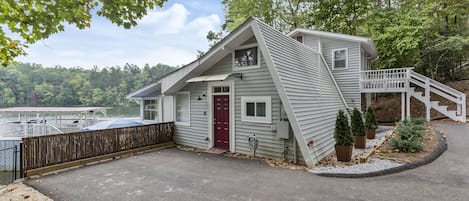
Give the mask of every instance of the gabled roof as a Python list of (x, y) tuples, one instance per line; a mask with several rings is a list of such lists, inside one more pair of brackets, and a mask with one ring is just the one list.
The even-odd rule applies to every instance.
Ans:
[(137, 99), (147, 97), (156, 97), (160, 95), (161, 93), (161, 82), (159, 81), (143, 87), (129, 94), (124, 98), (129, 99)]
[(341, 40), (355, 42), (359, 42), (370, 56), (374, 58), (375, 57), (377, 56), (377, 50), (371, 38), (362, 37), (358, 36), (343, 34), (339, 33), (327, 32), (315, 30), (300, 28), (296, 28), (296, 29), (287, 34), (287, 36), (294, 36), (300, 34), (312, 35), (316, 36), (323, 37), (331, 38)]
[(203, 56), (191, 63), (179, 69), (165, 77), (161, 80), (162, 84), (162, 94), (170, 94), (175, 92), (184, 86), (187, 80), (202, 73), (225, 56), (231, 53), (232, 50), (250, 36), (252, 36), (252, 32), (251, 25), (255, 19), (251, 17), (239, 26), (211, 48)]

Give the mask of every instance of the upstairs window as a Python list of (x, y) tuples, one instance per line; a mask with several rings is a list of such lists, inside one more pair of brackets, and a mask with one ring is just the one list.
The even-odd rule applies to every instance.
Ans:
[(342, 48), (344, 49), (338, 49), (332, 50), (333, 68), (334, 69), (345, 69), (347, 68), (348, 58), (348, 52), (346, 48)]
[(153, 99), (149, 100), (144, 100), (143, 106), (144, 118), (142, 119), (147, 120), (157, 120), (158, 116), (158, 104), (157, 99)]
[(248, 45), (242, 46), (234, 51), (233, 56), (233, 68), (236, 70), (259, 68), (259, 50), (257, 46), (257, 44), (252, 44)]

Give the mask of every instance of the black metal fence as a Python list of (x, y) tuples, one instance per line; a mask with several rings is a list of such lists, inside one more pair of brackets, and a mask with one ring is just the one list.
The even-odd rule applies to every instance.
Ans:
[(5, 148), (0, 150), (0, 185), (3, 185), (11, 183), (15, 180), (21, 177), (22, 177), (22, 156), (22, 149), (20, 148), (22, 145), (21, 143), (20, 145), (16, 145), (12, 147)]

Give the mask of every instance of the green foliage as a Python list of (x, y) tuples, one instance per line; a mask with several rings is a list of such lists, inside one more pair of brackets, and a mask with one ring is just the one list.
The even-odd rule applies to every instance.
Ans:
[(309, 0), (259, 0), (255, 1), (249, 0), (223, 0), (222, 2), (225, 8), (225, 22), (222, 27), (224, 30), (231, 31), (240, 25), (251, 16), (259, 19), (281, 31), (289, 31), (299, 27), (307, 27), (306, 22), (306, 13), (310, 8), (313, 1)]
[(348, 146), (352, 146), (354, 142), (352, 137), (351, 130), (349, 126), (349, 121), (344, 111), (340, 110), (339, 110), (336, 121), (334, 136), (336, 143), (336, 145)]
[[(157, 6), (162, 7), (166, 0), (111, 1), (99, 0), (62, 0), (58, 1), (38, 0), (8, 0), (0, 2), (0, 66), (8, 66), (17, 56), (25, 55), (24, 48), (27, 48), (26, 44), (32, 44), (39, 40), (48, 38), (51, 35), (63, 31), (65, 24), (75, 25), (78, 29), (91, 28), (92, 12), (96, 11), (96, 14), (106, 18), (116, 25), (121, 26), (127, 29), (137, 24), (137, 21), (147, 14), (147, 9), (153, 9)], [(13, 40), (13, 36), (20, 36), (23, 41)], [(14, 35), (7, 36), (6, 33), (13, 33)]]
[(428, 22), (425, 21), (425, 18), (421, 18), (414, 9), (400, 9), (380, 10), (380, 9), (372, 11), (366, 25), (366, 28), (376, 44), (379, 54), (378, 60), (375, 61), (373, 65), (377, 68), (390, 68), (414, 66), (419, 60), (419, 53), (420, 47), (424, 40), (424, 35), (428, 26)]
[(344, 33), (345, 34), (357, 35), (359, 32), (359, 26), (365, 21), (366, 14), (370, 7), (370, 1), (366, 0), (342, 1), (344, 0), (322, 0), (314, 3), (312, 7), (308, 13), (308, 18), (306, 18), (310, 25), (314, 25), (316, 29), (332, 32)]
[(78, 68), (67, 68), (61, 67), (47, 68), (34, 64), (20, 64), (10, 66), (6, 68), (0, 68), (0, 107), (21, 106), (75, 106), (79, 105), (92, 106), (127, 106), (134, 103), (125, 99), (126, 95), (146, 85), (154, 82), (164, 75), (174, 70), (176, 68), (161, 64), (154, 66), (145, 65), (142, 69), (137, 66), (126, 64), (123, 68), (119, 67), (113, 67), (100, 69), (96, 68), (89, 70)]
[(351, 121), (351, 131), (353, 136), (364, 136), (366, 133), (362, 116), (360, 111), (356, 108), (354, 108), (352, 112)]
[(423, 124), (424, 121), (421, 119), (410, 119), (412, 120), (407, 120), (399, 122), (396, 130), (397, 138), (393, 138), (390, 140), (390, 144), (393, 149), (397, 149), (403, 152), (417, 152), (422, 149), (422, 145), (421, 141), (422, 141), (425, 134), (425, 128)]
[(372, 64), (373, 69), (378, 69), (402, 67), (415, 67), (417, 72), (439, 80), (448, 80), (459, 79), (464, 75), (463, 71), (469, 60), (469, 27), (467, 23), (469, 16), (469, 0), (428, 0), (424, 1), (418, 0), (377, 0), (373, 1), (361, 0), (348, 1), (340, 0), (262, 0), (258, 1), (244, 0), (224, 0), (225, 12), (225, 19), (224, 30), (231, 31), (245, 21), (249, 16), (253, 16), (265, 22), (280, 31), (287, 32), (297, 27), (310, 28), (347, 34), (358, 35), (372, 38), (378, 50), (379, 54)]
[(378, 127), (378, 126), (375, 113), (373, 107), (369, 106), (368, 107), (366, 110), (365, 119), (365, 128), (369, 130), (377, 129)]

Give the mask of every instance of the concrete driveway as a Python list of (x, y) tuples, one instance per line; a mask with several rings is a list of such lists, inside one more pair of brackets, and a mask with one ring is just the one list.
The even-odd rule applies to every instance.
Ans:
[(344, 179), (320, 177), (304, 171), (296, 171), (269, 167), (266, 163), (259, 161), (230, 158), (211, 154), (200, 154), (172, 149), (149, 153), (85, 167), (27, 181), (28, 184), (55, 200), (126, 200), (227, 200), (277, 200), (281, 201), (294, 200), (431, 200), (439, 201), (446, 200), (469, 200), (469, 125), (440, 124), (435, 126), (437, 130), (442, 130), (447, 134), (449, 149), (441, 157), (431, 164), (415, 169), (392, 175), (361, 179)]

